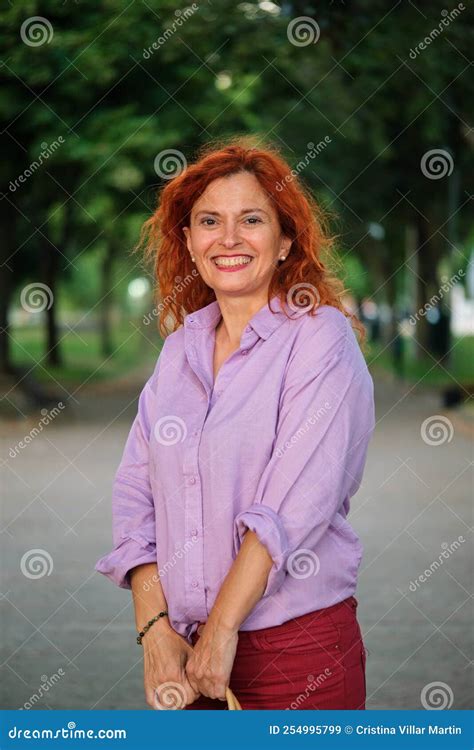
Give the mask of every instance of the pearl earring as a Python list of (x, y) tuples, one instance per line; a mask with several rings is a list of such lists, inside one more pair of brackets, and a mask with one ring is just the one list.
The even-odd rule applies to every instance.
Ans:
[(280, 260), (283, 261), (286, 259), (286, 256), (280, 256)]
[(195, 262), (195, 258), (192, 254), (191, 257), (192, 262)]

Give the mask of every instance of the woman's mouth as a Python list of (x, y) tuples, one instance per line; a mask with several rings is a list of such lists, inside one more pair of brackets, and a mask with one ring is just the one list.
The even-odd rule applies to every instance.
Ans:
[(252, 262), (253, 257), (248, 255), (237, 255), (233, 256), (214, 256), (212, 260), (214, 264), (220, 271), (229, 272), (242, 270)]

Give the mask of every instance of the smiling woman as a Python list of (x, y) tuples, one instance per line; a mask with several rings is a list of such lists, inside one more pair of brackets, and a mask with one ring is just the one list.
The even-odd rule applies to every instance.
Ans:
[(321, 255), (332, 246), (316, 204), (291, 175), (290, 168), (272, 147), (260, 148), (246, 138), (207, 148), (199, 159), (163, 188), (156, 213), (145, 223), (140, 245), (154, 262), (161, 331), (168, 334), (154, 370), (144, 388), (115, 480), (113, 494), (114, 548), (95, 567), (122, 588), (132, 589), (139, 642), (143, 647), (146, 702), (156, 708), (223, 708), (229, 685), (244, 708), (365, 709), (365, 652), (356, 615), (355, 591), (363, 547), (347, 519), (351, 498), (360, 487), (369, 443), (375, 425), (372, 381), (354, 331), (364, 332), (360, 322), (343, 307), (343, 284), (327, 270)]
[[(221, 287), (223, 292), (231, 293), (233, 289), (242, 292), (244, 287), (249, 294), (255, 292), (261, 297), (262, 291), (266, 291), (277, 262), (285, 259), (292, 241), (282, 235), (277, 212), (255, 176), (249, 172), (244, 171), (214, 180), (192, 207), (190, 218), (190, 227), (183, 227), (192, 261), (196, 262), (201, 278), (212, 288)], [(224, 280), (220, 274), (233, 274), (232, 278)], [(240, 208), (251, 200), (253, 208)]]
[[(167, 183), (159, 194), (156, 211), (143, 225), (137, 251), (144, 251), (146, 259), (153, 265), (156, 277), (155, 298), (160, 313), (160, 331), (165, 336), (182, 324), (187, 313), (201, 308), (216, 299), (215, 289), (201, 273), (210, 268), (210, 262), (200, 265), (200, 258), (207, 243), (216, 243), (215, 254), (230, 255), (241, 253), (244, 247), (238, 243), (233, 250), (232, 235), (223, 245), (216, 244), (223, 231), (232, 232), (230, 221), (234, 222), (234, 231), (245, 232), (245, 252), (255, 256), (250, 246), (252, 233), (264, 231), (273, 238), (268, 253), (274, 259), (266, 275), (268, 283), (267, 300), (276, 294), (283, 298), (291, 289), (297, 305), (314, 313), (318, 305), (331, 304), (348, 316), (342, 302), (344, 287), (342, 281), (330, 271), (326, 264), (334, 259), (332, 255), (333, 239), (328, 231), (325, 215), (310, 193), (299, 180), (274, 146), (259, 147), (251, 136), (244, 136), (206, 145), (201, 150), (196, 161)], [(231, 179), (237, 194), (232, 208), (220, 195)], [(184, 253), (183, 232), (186, 236), (188, 251), (190, 232), (195, 233), (193, 238), (198, 275), (191, 253)], [(349, 316), (364, 343), (365, 329), (355, 316)], [(292, 241), (285, 241), (279, 259), (275, 243), (280, 235)], [(193, 279), (193, 284), (182, 283), (188, 279)], [(259, 200), (251, 200), (256, 194)], [(285, 251), (290, 246), (291, 254)]]

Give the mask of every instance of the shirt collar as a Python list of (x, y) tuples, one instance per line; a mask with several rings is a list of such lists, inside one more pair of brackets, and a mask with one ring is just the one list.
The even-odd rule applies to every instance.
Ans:
[[(287, 319), (282, 302), (277, 294), (271, 298), (270, 304), (272, 309), (271, 311), (267, 303), (253, 315), (248, 324), (257, 334), (261, 338), (266, 339)], [(221, 317), (221, 311), (217, 300), (198, 310), (185, 316), (184, 323), (185, 328), (201, 328), (214, 329), (217, 325)]]

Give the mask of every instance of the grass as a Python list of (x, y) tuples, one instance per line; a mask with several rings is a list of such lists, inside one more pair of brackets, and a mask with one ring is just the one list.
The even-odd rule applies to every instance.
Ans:
[[(442, 387), (449, 385), (455, 385), (456, 381), (464, 386), (474, 385), (474, 336), (469, 336), (454, 338), (451, 343), (451, 352), (448, 360), (440, 364), (436, 364), (439, 357), (435, 355), (425, 355), (417, 361), (413, 356), (411, 342), (405, 342), (404, 370), (403, 375), (407, 381), (417, 383), (421, 386)], [(380, 369), (387, 372), (395, 372), (391, 349), (380, 344), (371, 344), (366, 358), (369, 365), (374, 372)]]
[[(51, 367), (46, 361), (43, 329), (28, 327), (14, 329), (12, 340), (12, 359), (15, 364), (32, 368), (36, 378), (43, 383), (53, 383), (57, 381), (65, 385), (80, 385), (86, 381), (90, 383), (107, 381), (120, 377), (141, 366), (146, 367), (156, 361), (162, 342), (153, 324), (147, 327), (128, 321), (113, 329), (114, 352), (108, 360), (101, 355), (99, 331), (95, 330), (74, 331), (66, 329), (60, 333), (60, 345), (64, 363), (61, 367)], [(474, 384), (474, 336), (453, 339), (450, 362), (437, 365), (435, 356), (426, 355), (419, 362), (412, 357), (409, 347), (405, 353), (404, 377), (410, 382), (418, 383), (422, 386), (439, 386), (453, 385), (457, 381), (465, 386)], [(391, 349), (380, 344), (371, 344), (366, 355), (367, 361), (374, 373), (378, 371), (395, 372)]]
[(151, 323), (149, 327), (139, 326), (128, 322), (113, 328), (113, 354), (108, 358), (104, 358), (101, 353), (99, 332), (94, 329), (74, 331), (66, 328), (60, 332), (60, 349), (64, 364), (58, 368), (48, 365), (45, 354), (45, 335), (43, 329), (28, 327), (14, 329), (11, 340), (12, 352), (12, 360), (15, 365), (32, 369), (32, 374), (43, 384), (53, 384), (57, 381), (65, 385), (79, 385), (86, 382), (93, 383), (116, 379), (141, 366), (146, 367), (156, 361), (162, 344), (157, 332)]

